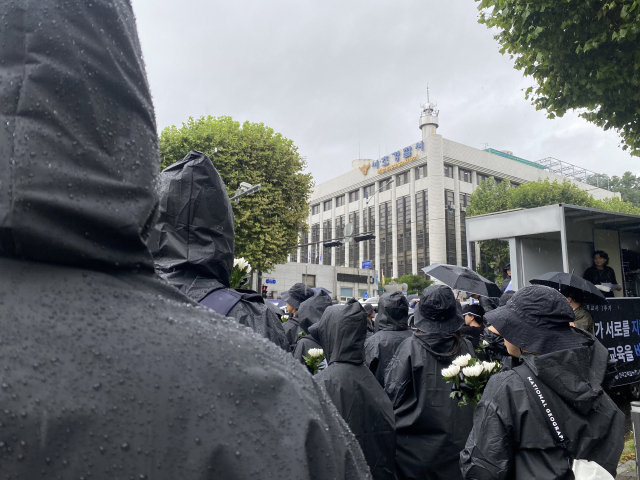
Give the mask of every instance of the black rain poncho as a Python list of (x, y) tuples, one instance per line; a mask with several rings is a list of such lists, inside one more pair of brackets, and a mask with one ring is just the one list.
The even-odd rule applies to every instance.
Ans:
[(385, 379), (385, 389), (393, 403), (396, 422), (397, 442), (396, 453), (397, 475), (398, 479), (433, 479), (452, 480), (462, 478), (458, 463), (459, 455), (472, 428), (473, 407), (458, 407), (457, 400), (450, 398), (452, 384), (446, 382), (441, 373), (458, 356), (468, 354), (475, 356), (469, 341), (455, 336), (436, 333), (415, 333), (399, 346), (394, 357), (388, 367)]
[(296, 359), (306, 366), (306, 362), (302, 356), (308, 356), (309, 349), (316, 348), (322, 348), (318, 340), (309, 334), (309, 328), (314, 324), (320, 321), (324, 312), (332, 303), (330, 296), (325, 291), (321, 291), (313, 297), (301, 303), (297, 313), (299, 318), (300, 328), (306, 335), (302, 337), (298, 338), (293, 354)]
[(408, 303), (405, 296), (400, 292), (396, 292), (390, 295), (383, 295), (380, 300), (376, 317), (376, 333), (365, 340), (365, 356), (367, 365), (378, 381), (380, 385), (384, 387), (384, 376), (387, 367), (398, 347), (406, 339), (414, 333), (408, 328)]
[(283, 328), (288, 345), (288, 348), (293, 352), (297, 343), (299, 334), (302, 333), (302, 329), (300, 326), (300, 320), (298, 317), (297, 311), (294, 315), (290, 315), (286, 322), (283, 323)]
[[(549, 429), (538, 406), (533, 404), (522, 379), (514, 370), (498, 373), (490, 379), (474, 416), (474, 427), (460, 456), (461, 467), (465, 478), (477, 480), (491, 479), (548, 480), (573, 477), (563, 449), (555, 446)], [(523, 354), (522, 359), (543, 384), (547, 395), (564, 425), (564, 435), (570, 439), (569, 450), (574, 457), (597, 462), (614, 476), (623, 445), (624, 429), (624, 416), (602, 389), (609, 353), (593, 336), (584, 331), (574, 330), (586, 343), (581, 347), (538, 356)]]
[[(234, 261), (234, 224), (233, 213), (226, 189), (220, 176), (209, 158), (201, 152), (191, 151), (184, 159), (166, 168), (160, 175), (160, 217), (147, 242), (154, 257), (158, 272), (175, 287), (197, 302), (209, 303), (204, 299), (210, 294), (229, 287), (229, 277)], [(254, 292), (231, 291), (241, 299), (230, 310), (219, 312), (233, 318), (288, 351), (289, 347), (281, 321), (265, 304), (261, 296)]]
[(384, 391), (364, 363), (364, 343), (366, 335), (366, 313), (357, 301), (346, 305), (332, 306), (326, 309), (320, 322), (310, 327), (310, 334), (320, 339), (329, 366), (316, 375), (316, 379), (325, 389), (358, 440), (369, 465), (374, 479), (393, 479), (395, 446), (395, 428), (392, 406)]
[(324, 392), (290, 356), (257, 334), (196, 304), (154, 274), (153, 261), (143, 240), (149, 229), (157, 203), (154, 185), (159, 162), (155, 119), (131, 6), (126, 0), (16, 0), (0, 3), (3, 26), (0, 30), (0, 261), (0, 364), (2, 391), (0, 470), (4, 479), (87, 478), (176, 480), (286, 478), (367, 478), (370, 474), (358, 444)]

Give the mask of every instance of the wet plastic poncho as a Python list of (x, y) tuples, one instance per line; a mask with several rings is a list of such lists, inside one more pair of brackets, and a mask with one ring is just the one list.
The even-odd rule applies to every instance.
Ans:
[(0, 30), (0, 273), (0, 361), (2, 402), (0, 468), (3, 478), (23, 479), (88, 478), (176, 480), (286, 478), (366, 478), (370, 473), (357, 443), (324, 392), (290, 356), (257, 334), (196, 304), (154, 274), (152, 258), (143, 240), (149, 229), (157, 203), (154, 185), (159, 161), (155, 121), (131, 5), (126, 0), (15, 0), (0, 3), (3, 26)]
[(297, 312), (293, 315), (291, 315), (283, 325), (283, 330), (290, 349), (293, 353), (298, 339), (298, 335), (303, 332), (300, 326), (300, 319), (297, 317)]
[(348, 424), (358, 440), (369, 465), (374, 479), (392, 479), (394, 470), (395, 436), (393, 412), (392, 406), (384, 391), (364, 363), (364, 344), (366, 333), (366, 313), (358, 302), (332, 306), (326, 309), (320, 322), (310, 327), (310, 334), (320, 339), (329, 366), (315, 376), (316, 380), (323, 385), (340, 413)]
[(442, 369), (448, 367), (456, 356), (467, 354), (474, 356), (473, 348), (467, 340), (437, 333), (416, 333), (399, 346), (394, 357), (388, 367), (385, 379), (385, 389), (393, 403), (396, 421), (397, 443), (397, 475), (399, 479), (433, 479), (452, 480), (462, 478), (457, 460), (472, 427), (473, 411), (471, 407), (459, 407), (456, 400), (450, 398), (452, 384), (446, 382), (441, 373)]
[[(157, 270), (166, 280), (195, 301), (200, 302), (210, 293), (229, 287), (229, 277), (234, 262), (234, 224), (233, 213), (226, 189), (220, 176), (209, 158), (201, 152), (191, 151), (184, 159), (166, 168), (160, 176), (160, 217), (151, 234), (148, 244), (155, 260)], [(241, 300), (226, 314), (288, 351), (288, 345), (280, 319), (265, 304), (261, 296), (255, 293), (240, 292)]]
[(305, 336), (298, 338), (297, 342), (294, 349), (293, 356), (305, 366), (306, 362), (302, 356), (308, 356), (309, 349), (314, 348), (322, 348), (318, 340), (309, 334), (309, 328), (314, 324), (320, 321), (324, 312), (332, 303), (330, 296), (325, 291), (321, 291), (311, 298), (301, 303), (297, 312), (299, 320), (300, 327)]
[(376, 317), (376, 333), (365, 340), (365, 353), (366, 363), (378, 381), (380, 385), (384, 387), (384, 376), (387, 367), (399, 345), (414, 333), (408, 328), (408, 303), (400, 291), (393, 294), (383, 296), (380, 300)]
[[(470, 479), (490, 479), (547, 480), (573, 477), (563, 449), (555, 445), (538, 405), (533, 404), (522, 379), (517, 372), (511, 370), (492, 376), (474, 415), (474, 428), (460, 457), (464, 477)], [(568, 449), (575, 458), (595, 461), (614, 475), (623, 446), (624, 428), (624, 416), (601, 387), (607, 366), (608, 352), (593, 336), (583, 331), (575, 330), (585, 341), (585, 346), (538, 356), (523, 354), (522, 359), (545, 387), (546, 394), (564, 426), (563, 432), (570, 440)]]

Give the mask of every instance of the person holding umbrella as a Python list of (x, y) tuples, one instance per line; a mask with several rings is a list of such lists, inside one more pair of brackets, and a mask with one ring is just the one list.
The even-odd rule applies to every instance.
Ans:
[(582, 304), (583, 300), (582, 301), (583, 296), (580, 290), (570, 287), (562, 288), (561, 292), (567, 299), (573, 309), (575, 318), (574, 322), (571, 322), (571, 325), (586, 331), (592, 334), (594, 333), (594, 321), (590, 313)]

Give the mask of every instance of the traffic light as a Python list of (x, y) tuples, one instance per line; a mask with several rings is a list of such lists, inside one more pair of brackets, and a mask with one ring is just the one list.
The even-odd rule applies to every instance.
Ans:
[(267, 298), (267, 287), (268, 286), (264, 285), (262, 287), (262, 298)]

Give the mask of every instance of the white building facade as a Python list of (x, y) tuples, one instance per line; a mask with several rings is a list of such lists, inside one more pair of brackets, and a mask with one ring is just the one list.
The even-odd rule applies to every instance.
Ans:
[[(300, 247), (291, 253), (289, 264), (278, 266), (272, 275), (275, 279), (282, 278), (282, 284), (272, 290), (284, 291), (302, 265), (328, 272), (337, 277), (336, 267), (355, 270), (370, 267), (369, 278), (378, 274), (398, 278), (406, 274), (421, 274), (421, 269), (433, 263), (468, 264), (465, 231), (465, 212), (471, 194), (483, 180), (492, 177), (497, 181), (509, 180), (514, 186), (545, 178), (562, 182), (566, 177), (552, 173), (545, 166), (516, 157), (509, 152), (502, 152), (491, 149), (481, 150), (447, 140), (437, 133), (438, 113), (433, 104), (428, 103), (423, 106), (419, 124), (423, 138), (378, 160), (360, 159), (353, 161), (351, 171), (317, 186), (310, 198), (309, 233), (303, 235)], [(375, 239), (323, 249), (324, 242), (344, 238), (346, 224), (352, 224), (354, 235), (374, 233)], [(572, 179), (577, 185), (599, 199), (619, 195)], [(332, 286), (339, 291), (334, 295), (344, 297), (352, 290), (355, 297), (367, 286), (357, 285), (345, 287), (334, 279)]]

